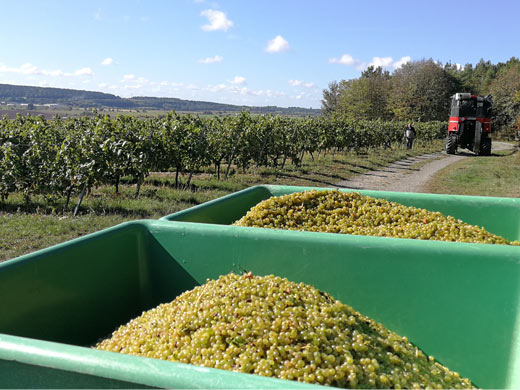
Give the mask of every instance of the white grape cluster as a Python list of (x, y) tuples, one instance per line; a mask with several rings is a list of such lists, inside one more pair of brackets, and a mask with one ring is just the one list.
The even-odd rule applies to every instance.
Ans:
[(246, 215), (233, 224), (237, 226), (243, 226), (349, 234), (386, 237), (478, 243), (520, 245), (518, 241), (511, 241), (488, 232), (484, 228), (468, 224), (462, 221), (443, 214), (363, 195), (356, 192), (341, 192), (337, 190), (310, 190), (267, 199), (252, 207)]
[(98, 349), (266, 376), (345, 388), (471, 388), (473, 383), (438, 363), (402, 337), (323, 292), (309, 285), (291, 282), (284, 278), (273, 276), (253, 276), (250, 272), (242, 275), (232, 273), (210, 281), (178, 296), (173, 302), (160, 305), (117, 329), (110, 338), (97, 344)]

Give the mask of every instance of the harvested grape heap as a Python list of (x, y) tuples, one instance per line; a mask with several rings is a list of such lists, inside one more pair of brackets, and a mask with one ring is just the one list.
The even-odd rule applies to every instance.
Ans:
[(110, 338), (99, 343), (96, 348), (106, 350), (260, 375), (347, 388), (471, 388), (471, 382), (434, 361), (433, 357), (427, 356), (404, 337), (399, 336), (314, 287), (273, 276), (254, 276), (250, 273), (239, 275), (231, 273), (182, 294), (170, 303), (162, 304), (116, 330)]
[(336, 190), (310, 190), (267, 199), (252, 207), (246, 215), (233, 225), (268, 228), (339, 233), (361, 235), (464, 242), (498, 244), (520, 245), (518, 241), (511, 241), (488, 232), (483, 228), (465, 223), (450, 216), (445, 216), (441, 213), (404, 205), (382, 199), (365, 196), (355, 192), (347, 193)]

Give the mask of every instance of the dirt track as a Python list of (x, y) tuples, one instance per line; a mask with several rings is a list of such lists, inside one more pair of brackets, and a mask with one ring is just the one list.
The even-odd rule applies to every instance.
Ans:
[[(346, 188), (405, 192), (423, 192), (424, 185), (439, 171), (447, 166), (463, 159), (476, 156), (472, 152), (459, 150), (456, 155), (448, 155), (443, 152), (432, 153), (419, 156), (398, 161), (383, 169), (371, 171), (357, 175), (349, 180), (342, 181), (336, 184), (337, 187)], [(514, 145), (500, 142), (493, 142), (492, 151), (508, 149), (514, 147)], [(425, 164), (419, 167), (413, 166), (425, 161)]]

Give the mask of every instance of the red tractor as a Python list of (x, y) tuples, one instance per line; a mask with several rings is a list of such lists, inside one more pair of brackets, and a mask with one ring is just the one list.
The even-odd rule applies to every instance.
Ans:
[(451, 110), (448, 128), (448, 135), (446, 141), (446, 153), (451, 154), (455, 154), (458, 147), (469, 149), (479, 155), (491, 155), (491, 140), (490, 136), (491, 130), (491, 115), (492, 99), (491, 94), (485, 97), (469, 94), (471, 93), (457, 93), (452, 96)]

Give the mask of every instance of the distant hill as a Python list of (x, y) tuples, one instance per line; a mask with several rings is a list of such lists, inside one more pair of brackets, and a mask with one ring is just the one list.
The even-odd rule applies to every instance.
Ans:
[(201, 101), (184, 100), (176, 98), (142, 97), (122, 98), (116, 95), (99, 92), (45, 87), (23, 86), (0, 84), (0, 102), (26, 104), (58, 104), (76, 107), (87, 108), (143, 109), (171, 111), (169, 110), (207, 113), (226, 112), (238, 112), (246, 109), (253, 113), (274, 113), (286, 115), (319, 115), (322, 110), (293, 107), (286, 108), (273, 106), (242, 106)]

